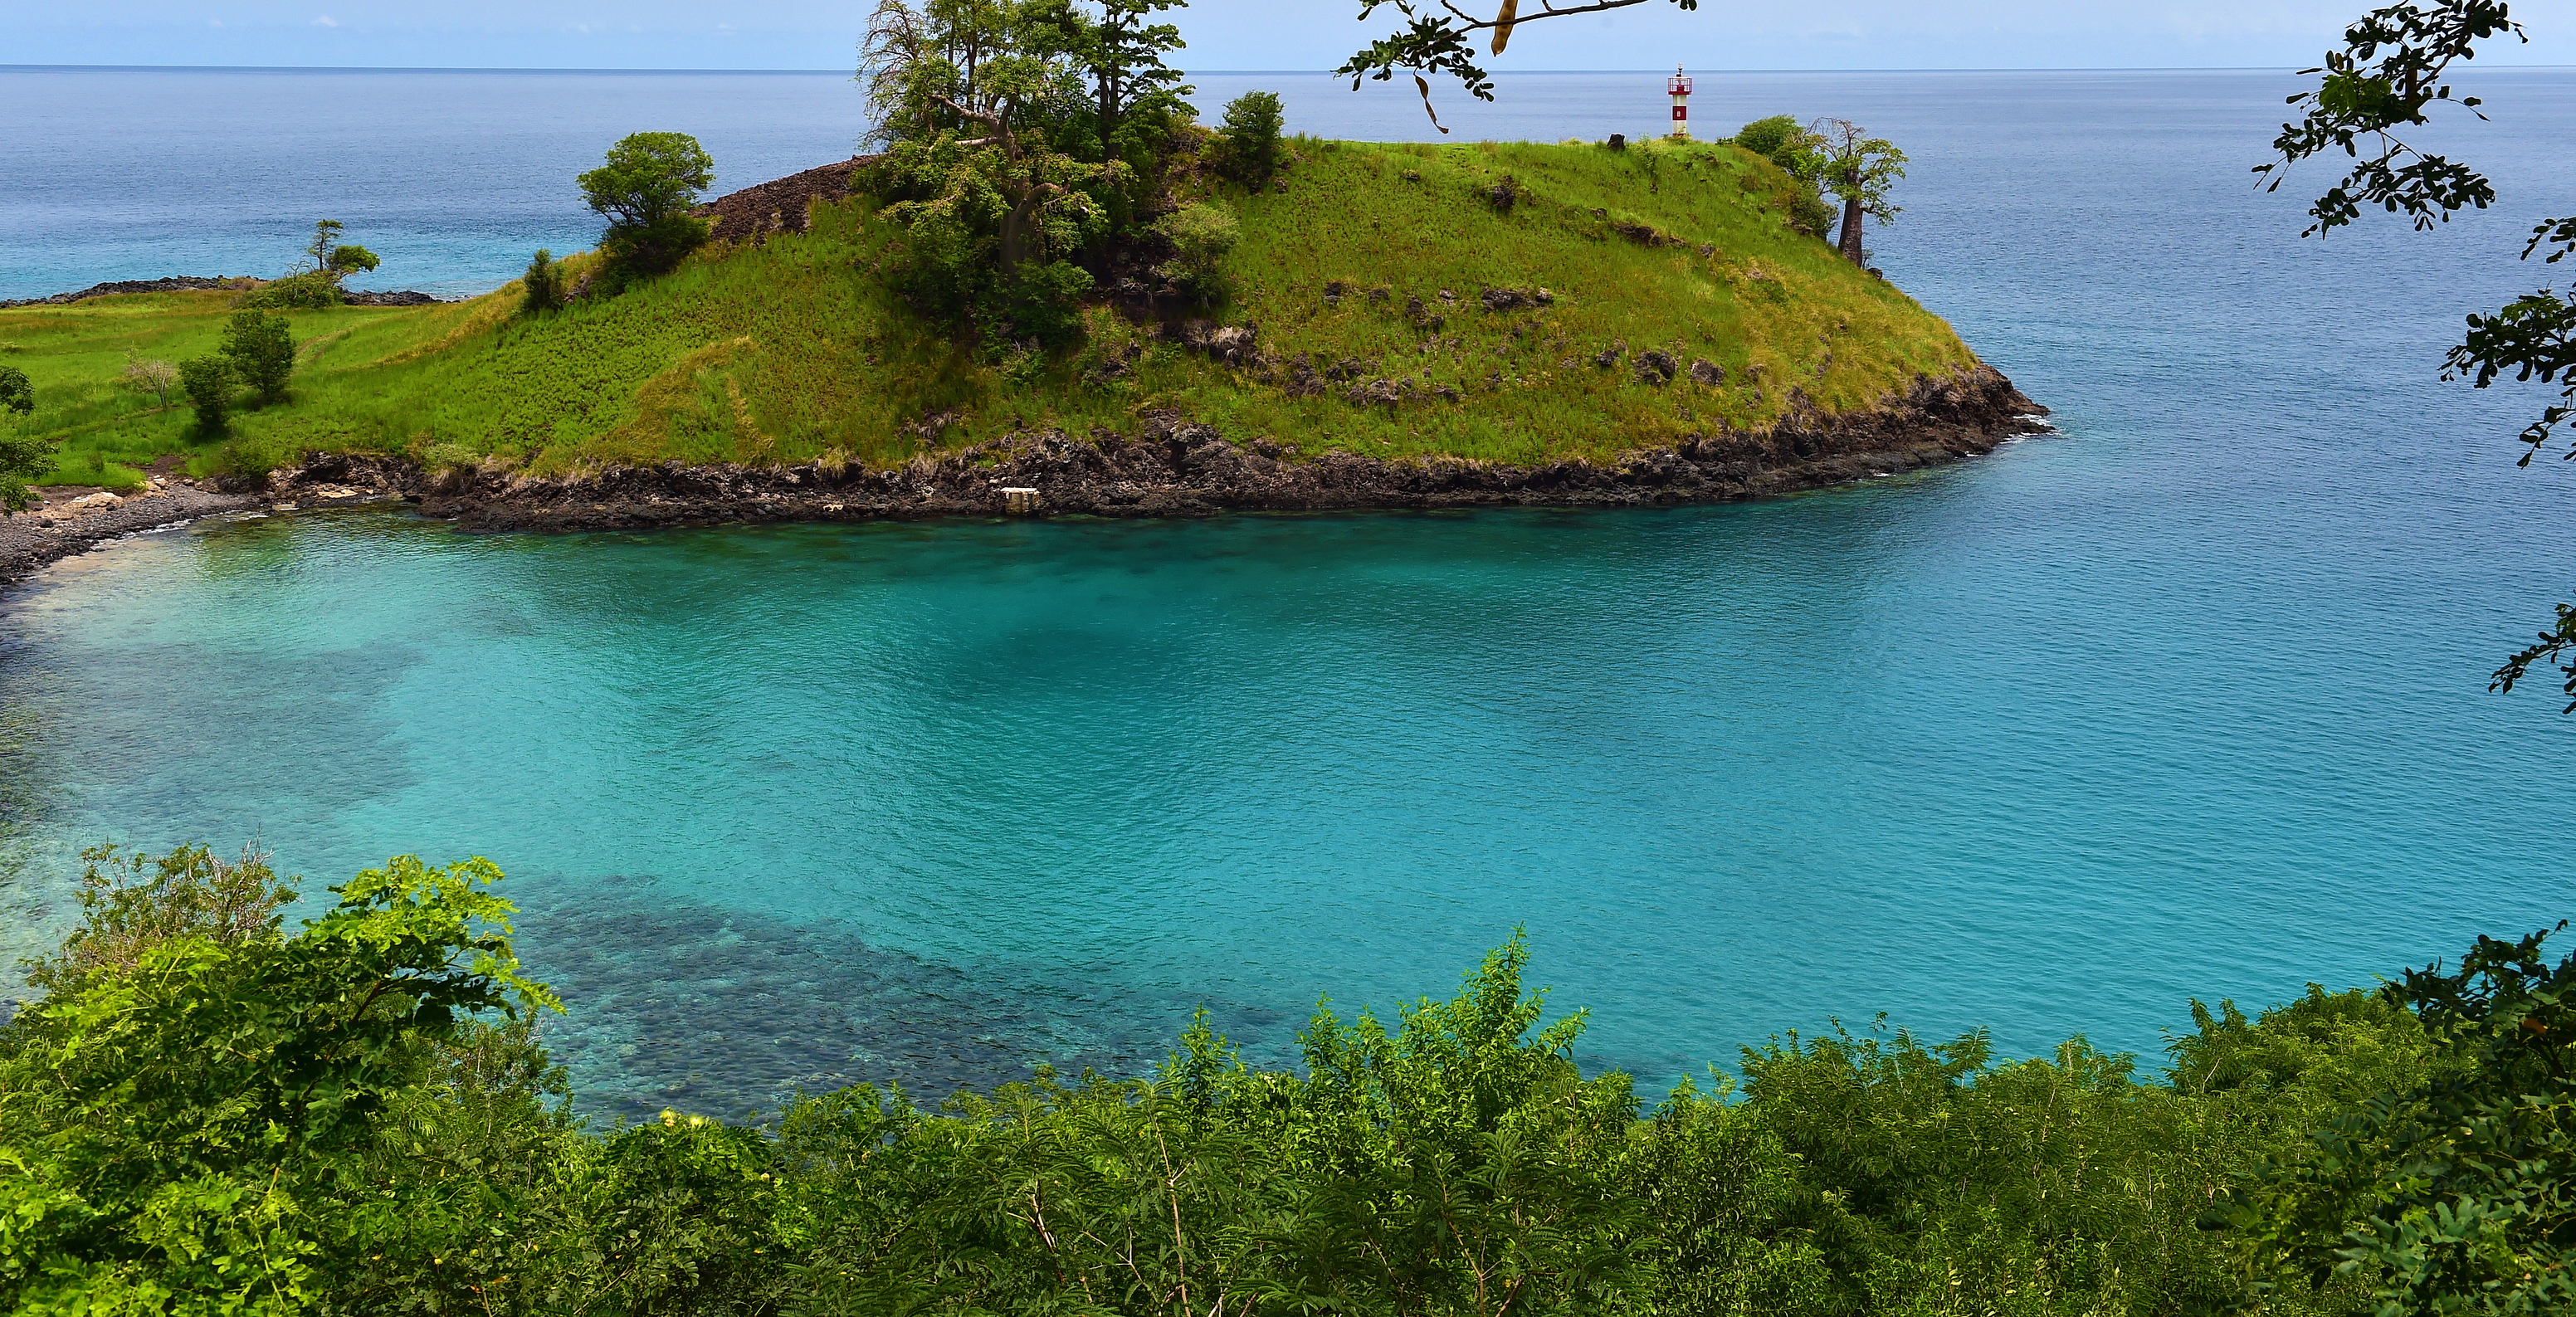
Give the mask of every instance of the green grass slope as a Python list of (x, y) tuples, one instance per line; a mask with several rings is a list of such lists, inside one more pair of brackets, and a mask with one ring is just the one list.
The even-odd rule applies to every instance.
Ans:
[[(65, 439), (61, 479), (82, 480), (98, 463), (187, 450), (198, 465), (255, 470), (312, 448), (485, 455), (541, 474), (616, 463), (853, 461), (882, 466), (1024, 428), (1135, 430), (1139, 412), (1172, 408), (1241, 436), (1262, 434), (1386, 459), (1442, 455), (1526, 464), (1668, 443), (1721, 422), (1756, 430), (1780, 418), (1796, 392), (1825, 415), (1868, 409), (1913, 378), (1974, 364), (1974, 356), (1942, 320), (1784, 223), (1786, 178), (1767, 162), (1727, 145), (1373, 145), (1301, 139), (1279, 191), (1193, 183), (1186, 190), (1234, 209), (1243, 235), (1227, 266), (1233, 297), (1204, 315), (1257, 326), (1266, 368), (1247, 370), (1209, 360), (1105, 305), (1090, 312), (1088, 343), (1062, 356), (979, 362), (951, 331), (913, 316), (876, 277), (898, 233), (864, 200), (818, 209), (811, 232), (704, 252), (656, 283), (537, 319), (515, 317), (516, 285), (463, 305), (293, 313), (301, 364), (290, 402), (241, 414), (223, 451), (195, 441), (184, 406), (161, 407), (120, 382), (128, 356), (174, 360), (213, 349), (231, 294), (159, 294), (0, 312), (0, 358), (31, 374), (41, 409), (24, 423)], [(1346, 380), (1301, 395), (1293, 363), (1302, 354), (1315, 369), (1353, 359), (1410, 389), (1401, 406), (1353, 402)], [(1492, 314), (1476, 301), (1480, 289), (1545, 286), (1554, 304)], [(1686, 373), (1666, 387), (1640, 383), (1631, 362), (1648, 349), (1667, 351)], [(1723, 387), (1694, 384), (1686, 372), (1700, 358), (1726, 369)], [(1489, 196), (1508, 179), (1519, 201), (1505, 212)], [(1612, 369), (1594, 363), (1615, 342), (1632, 353)], [(1653, 245), (1622, 234), (1640, 225), (1665, 238)]]

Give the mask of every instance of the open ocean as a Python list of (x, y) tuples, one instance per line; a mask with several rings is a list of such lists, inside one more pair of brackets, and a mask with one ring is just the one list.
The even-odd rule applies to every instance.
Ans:
[[(2438, 382), (2461, 316), (2545, 281), (2513, 259), (2531, 219), (2575, 210), (2576, 72), (2482, 70), (2495, 122), (2438, 134), (2497, 176), (2504, 204), (2428, 235), (2377, 222), (2321, 242), (2296, 237), (2321, 170), (2268, 197), (2250, 181), (2296, 81), (2273, 72), (1701, 74), (1693, 116), (1707, 135), (1770, 112), (1853, 117), (1911, 153), (1898, 222), (1872, 236), (1880, 266), (2048, 407), (2062, 430), (1952, 469), (1774, 502), (1685, 509), (710, 530), (646, 536), (469, 537), (392, 512), (299, 515), (140, 537), (60, 566), (0, 606), (0, 790), (14, 862), (0, 904), (18, 954), (63, 930), (68, 857), (87, 842), (262, 839), (288, 868), (330, 882), (391, 853), (488, 854), (514, 875), (526, 954), (575, 1008), (554, 1035), (594, 1111), (743, 1110), (794, 1085), (895, 1078), (920, 1091), (1013, 1078), (1041, 1058), (1132, 1068), (1206, 1003), (1259, 1061), (1282, 1061), (1320, 993), (1345, 1009), (1447, 990), (1482, 950), (1524, 925), (1557, 1005), (1591, 1009), (1586, 1061), (1631, 1067), (1651, 1090), (1778, 1032), (1875, 1017), (1937, 1037), (1986, 1026), (2004, 1053), (2040, 1053), (2076, 1032), (2152, 1063), (2194, 996), (2259, 1004), (2381, 976), (2576, 913), (2550, 790), (2576, 743), (2551, 687), (2490, 696), (2484, 675), (2571, 590), (2560, 547), (2576, 521), (2576, 472), (2512, 466), (2538, 392)], [(850, 155), (862, 126), (846, 75), (0, 71), (0, 298), (119, 278), (276, 271), (324, 215), (387, 259), (372, 286), (467, 294), (594, 235), (570, 179), (627, 130), (692, 131), (733, 188)], [(1657, 132), (1659, 74), (1508, 76), (1495, 107), (1443, 100), (1456, 140)], [(1292, 130), (1388, 140), (1430, 135), (1411, 92), (1300, 75), (1202, 75), (1203, 105), (1258, 85), (1285, 93)]]

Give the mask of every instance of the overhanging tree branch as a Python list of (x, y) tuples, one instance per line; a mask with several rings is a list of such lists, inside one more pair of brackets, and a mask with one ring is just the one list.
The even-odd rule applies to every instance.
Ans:
[[(1502, 55), (1516, 27), (1547, 19), (1604, 13), (1649, 3), (1653, 0), (1594, 0), (1590, 3), (1561, 6), (1542, 0), (1536, 13), (1523, 11), (1518, 0), (1502, 0), (1493, 17), (1481, 17), (1447, 0), (1362, 0), (1359, 21), (1369, 23), (1381, 8), (1392, 5), (1404, 20), (1405, 28), (1354, 53), (1335, 74), (1352, 76), (1354, 91), (1363, 79), (1390, 80), (1397, 71), (1452, 75), (1478, 99), (1493, 100), (1491, 77), (1479, 64), (1469, 39), (1488, 30), (1494, 34), (1488, 53)], [(1699, 0), (1669, 0), (1683, 10), (1696, 10)]]

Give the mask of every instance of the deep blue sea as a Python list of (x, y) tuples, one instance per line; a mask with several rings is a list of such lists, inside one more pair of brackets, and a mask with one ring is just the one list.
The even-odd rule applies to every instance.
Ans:
[[(1671, 510), (724, 529), (644, 536), (472, 537), (395, 512), (300, 514), (139, 537), (63, 565), (0, 604), (0, 786), (15, 862), (0, 898), (18, 951), (60, 934), (69, 854), (95, 840), (262, 842), (284, 867), (330, 882), (394, 852), (490, 856), (512, 873), (526, 954), (574, 1006), (553, 1034), (595, 1111), (742, 1111), (796, 1084), (893, 1079), (927, 1092), (1019, 1076), (1040, 1058), (1131, 1068), (1205, 1003), (1258, 1061), (1281, 1061), (1320, 994), (1346, 1009), (1446, 991), (1483, 950), (1524, 926), (1555, 1003), (1592, 1011), (1586, 1061), (1631, 1068), (1651, 1090), (1783, 1030), (1889, 1021), (1935, 1037), (1984, 1026), (2006, 1054), (2039, 1054), (2077, 1032), (2151, 1063), (2194, 997), (2267, 1004), (2314, 982), (2346, 987), (2575, 913), (2552, 794), (2576, 740), (2550, 689), (2490, 696), (2484, 675), (2571, 590), (2560, 549), (2576, 518), (2571, 472), (2512, 466), (2531, 394), (2437, 380), (2461, 315), (2543, 281), (2513, 259), (2532, 217), (2575, 210), (2576, 72), (2486, 72), (2495, 121), (2440, 134), (2497, 175), (2504, 205), (2427, 235), (2388, 225), (2302, 242), (2302, 200), (2251, 185), (2294, 79), (2266, 72), (1702, 75), (1695, 119), (1720, 129), (1769, 112), (1853, 117), (1911, 153), (1900, 219), (1873, 239), (1881, 266), (2047, 406), (2062, 430), (1954, 469), (1766, 503)], [(628, 129), (696, 132), (732, 187), (846, 156), (859, 133), (855, 91), (841, 75), (170, 73), (0, 71), (0, 297), (127, 277), (275, 269), (322, 213), (387, 258), (378, 285), (468, 292), (506, 280), (534, 246), (579, 247), (590, 230), (568, 179)], [(1499, 106), (1442, 105), (1459, 139), (1646, 133), (1664, 114), (1654, 74), (1507, 78)], [(1410, 92), (1273, 75), (1198, 79), (1209, 104), (1255, 85), (1285, 90), (1293, 129), (1389, 139), (1430, 135)]]

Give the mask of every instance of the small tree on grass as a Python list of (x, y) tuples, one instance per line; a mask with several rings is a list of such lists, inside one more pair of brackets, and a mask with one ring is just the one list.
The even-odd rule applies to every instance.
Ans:
[(351, 274), (372, 271), (381, 266), (380, 258), (361, 246), (338, 243), (338, 238), (344, 226), (337, 220), (316, 221), (315, 237), (306, 250), (312, 262), (311, 272), (323, 275), (335, 284)]
[(612, 266), (621, 273), (648, 274), (666, 272), (708, 239), (712, 225), (690, 213), (700, 192), (712, 185), (712, 160), (693, 136), (672, 131), (629, 134), (609, 149), (604, 165), (580, 175), (577, 182), (589, 207), (610, 221), (601, 242)]
[(232, 315), (221, 351), (241, 380), (255, 390), (264, 404), (284, 400), (294, 365), (294, 345), (286, 318), (247, 308)]
[(1874, 216), (1885, 224), (1901, 210), (1887, 199), (1896, 181), (1904, 176), (1907, 156), (1886, 139), (1868, 138), (1860, 126), (1839, 118), (1819, 118), (1809, 127), (1817, 139), (1818, 179), (1844, 203), (1839, 239), (1840, 254), (1856, 266), (1866, 266), (1867, 258), (1863, 243), (1864, 216)]
[(22, 414), (32, 413), (35, 405), (32, 386), (26, 374), (16, 367), (0, 366), (0, 409)]
[(184, 360), (176, 367), (179, 385), (188, 398), (194, 413), (199, 434), (209, 437), (222, 434), (226, 430), (235, 378), (231, 365), (223, 356), (207, 355)]
[(125, 366), (124, 377), (128, 385), (138, 391), (154, 394), (159, 406), (168, 406), (168, 394), (178, 381), (178, 371), (172, 363), (160, 360), (133, 359)]
[(552, 260), (550, 249), (537, 249), (523, 276), (524, 295), (521, 308), (522, 314), (532, 315), (554, 310), (565, 304), (565, 288), (560, 264)]
[(1276, 171), (1279, 159), (1283, 117), (1280, 99), (1274, 92), (1250, 91), (1232, 100), (1225, 108), (1221, 124), (1224, 141), (1222, 160), (1225, 171), (1255, 188), (1265, 185)]

